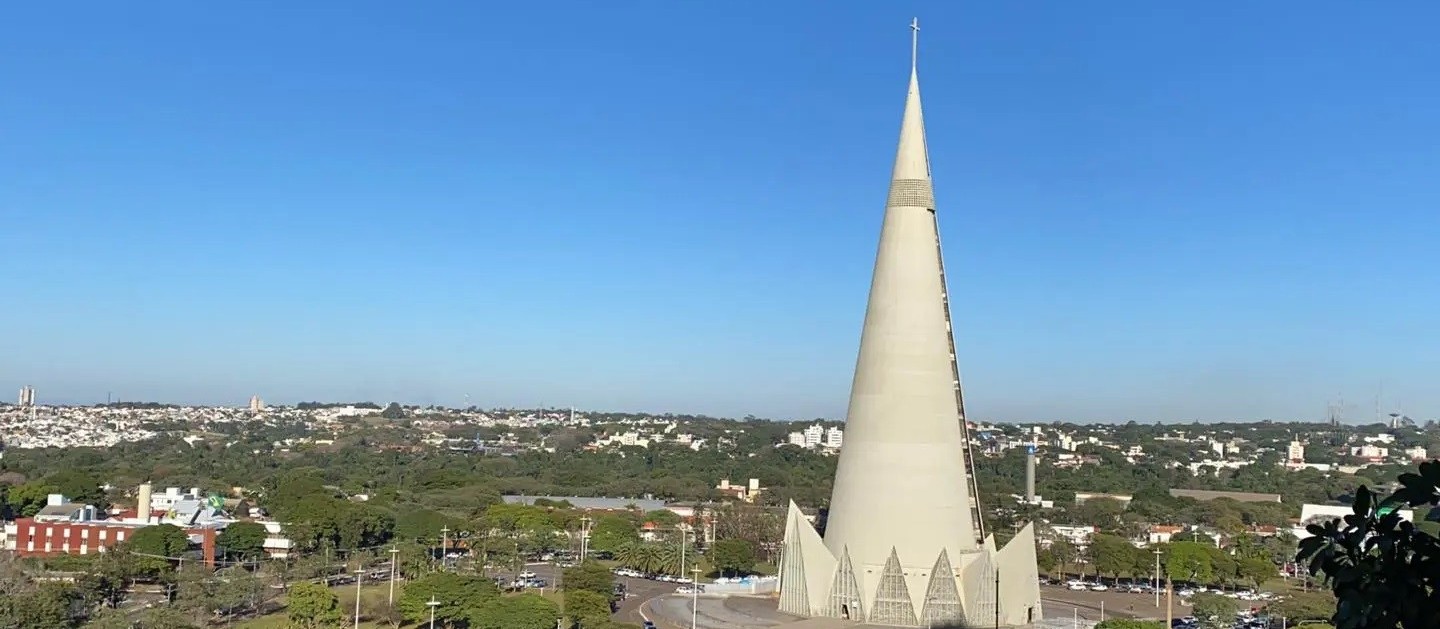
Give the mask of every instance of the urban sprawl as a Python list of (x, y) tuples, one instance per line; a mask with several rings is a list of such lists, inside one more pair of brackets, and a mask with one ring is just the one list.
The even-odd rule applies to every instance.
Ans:
[[(38, 404), (27, 386), (17, 404), (0, 406), (0, 542), (12, 574), (58, 577), (98, 570), (98, 562), (122, 548), (131, 556), (121, 581), (111, 584), (114, 606), (99, 605), (87, 615), (101, 619), (179, 600), (197, 621), (284, 612), (282, 592), (307, 591), (327, 605), (356, 580), (410, 585), (437, 579), (481, 579), (503, 598), (552, 588), (585, 557), (606, 564), (606, 623), (645, 622), (636, 593), (713, 594), (734, 590), (759, 596), (775, 592), (786, 506), (793, 502), (811, 523), (822, 527), (836, 456), (844, 447), (844, 426), (832, 421), (785, 422), (553, 409), (460, 409), (360, 403), (269, 406), (257, 397), (241, 408), (119, 403), (91, 406)], [(1316, 423), (1102, 424), (971, 422), (967, 434), (986, 527), (1002, 543), (1024, 523), (1034, 522), (1046, 605), (1072, 606), (1075, 623), (1110, 617), (1158, 617), (1166, 604), (1179, 623), (1202, 624), (1191, 611), (1211, 598), (1233, 605), (1240, 626), (1267, 626), (1281, 617), (1328, 619), (1327, 600), (1293, 558), (1308, 525), (1344, 517), (1359, 485), (1382, 490), (1440, 446), (1440, 427), (1397, 415), (1375, 424)], [(248, 584), (244, 594), (198, 595), (194, 590), (226, 574)], [(411, 619), (425, 620), (431, 607), (411, 601)], [(361, 597), (362, 613), (381, 618), (382, 607)], [(1400, 517), (1427, 525), (1424, 515), (1404, 509)], [(1169, 582), (1174, 589), (1169, 602), (1156, 595)], [(175, 586), (198, 598), (175, 598)]]

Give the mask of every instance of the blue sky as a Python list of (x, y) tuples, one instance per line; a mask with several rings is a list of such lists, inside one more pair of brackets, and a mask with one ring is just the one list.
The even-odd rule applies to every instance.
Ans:
[(1343, 394), (1353, 420), (1373, 416), (1375, 395), (1419, 418), (1440, 417), (1440, 337), (1435, 322), (1440, 150), (1438, 6), (1431, 3), (1272, 2), (1254, 6), (1147, 2), (866, 3), (817, 1), (772, 3), (524, 3), (254, 2), (220, 8), (181, 2), (9, 6), (0, 45), (0, 276), (6, 291), (0, 385), (35, 384), (42, 400), (136, 399), (239, 404), (256, 392), (271, 401), (362, 399), (450, 404), (543, 405), (783, 417), (843, 416), (904, 94), (912, 14), (922, 19), (921, 80), (971, 416), (1007, 420), (1321, 419), (1326, 403)]

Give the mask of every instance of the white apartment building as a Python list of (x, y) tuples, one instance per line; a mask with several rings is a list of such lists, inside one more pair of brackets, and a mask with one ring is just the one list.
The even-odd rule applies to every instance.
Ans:
[(1292, 463), (1303, 463), (1305, 459), (1305, 445), (1299, 441), (1291, 441), (1287, 448), (1286, 461)]
[(837, 427), (827, 427), (818, 423), (807, 427), (801, 431), (790, 432), (787, 436), (787, 444), (809, 449), (823, 448), (830, 449), (838, 449), (842, 446), (844, 434), (843, 428)]
[(1388, 448), (1371, 444), (1367, 444), (1360, 446), (1355, 446), (1350, 448), (1350, 454), (1353, 456), (1370, 460), (1379, 460), (1387, 458), (1389, 454)]

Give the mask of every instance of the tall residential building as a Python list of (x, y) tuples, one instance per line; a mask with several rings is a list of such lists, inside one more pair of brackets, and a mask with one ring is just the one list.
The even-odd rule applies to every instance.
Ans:
[(253, 413), (260, 413), (264, 411), (265, 407), (262, 399), (257, 395), (253, 395), (249, 403), (249, 410)]
[(1294, 463), (1303, 463), (1305, 460), (1305, 446), (1302, 442), (1292, 440), (1287, 447), (1287, 462)]
[(805, 448), (813, 448), (819, 446), (823, 440), (824, 428), (822, 424), (815, 424), (808, 427), (803, 431)]
[(21, 388), (19, 392), (18, 405), (22, 407), (31, 407), (35, 406), (35, 391), (33, 387), (28, 385)]
[(846, 445), (840, 452), (823, 539), (794, 503), (789, 506), (781, 566), (780, 610), (796, 615), (845, 618), (874, 625), (917, 627), (942, 626), (1021, 626), (1042, 618), (1033, 524), (1025, 527), (1003, 548), (997, 550), (993, 537), (984, 536), (976, 513), (963, 410), (916, 69), (912, 53), (912, 70), (856, 365), (846, 423)]
[(823, 447), (834, 449), (838, 449), (843, 446), (844, 434), (844, 430), (839, 427), (831, 427), (826, 429)]

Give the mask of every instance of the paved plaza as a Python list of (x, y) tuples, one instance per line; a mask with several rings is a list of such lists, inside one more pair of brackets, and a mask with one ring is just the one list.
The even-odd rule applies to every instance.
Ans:
[[(695, 629), (868, 629), (875, 626), (831, 618), (798, 618), (778, 611), (775, 599), (767, 597), (741, 596), (721, 597), (705, 596), (663, 595), (644, 602), (639, 611), (661, 629), (690, 629), (693, 620)], [(1033, 625), (1033, 629), (1091, 629), (1101, 617), (1100, 600), (1084, 600), (1074, 596), (1061, 600), (1044, 599), (1045, 618)], [(1106, 611), (1106, 617), (1131, 616), (1123, 610), (1118, 614)], [(692, 601), (698, 601), (698, 614), (692, 605)]]

